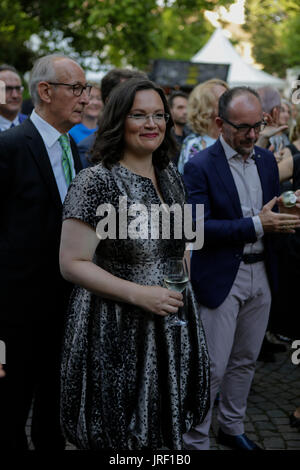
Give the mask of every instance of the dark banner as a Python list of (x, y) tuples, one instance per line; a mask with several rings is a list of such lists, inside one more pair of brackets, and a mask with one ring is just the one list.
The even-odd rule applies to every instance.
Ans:
[(150, 74), (150, 79), (154, 81), (159, 85), (163, 87), (171, 87), (192, 88), (198, 84), (213, 78), (217, 78), (226, 81), (229, 69), (229, 64), (195, 63), (187, 61), (176, 60), (158, 59), (153, 62), (153, 68)]

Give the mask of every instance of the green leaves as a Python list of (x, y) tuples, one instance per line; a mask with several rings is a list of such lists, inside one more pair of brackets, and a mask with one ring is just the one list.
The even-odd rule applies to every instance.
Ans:
[(253, 42), (253, 54), (257, 62), (261, 63), (266, 71), (270, 73), (275, 73), (284, 78), (286, 68), (299, 64), (300, 37), (299, 33), (300, 21), (299, 17), (300, 13), (300, 6), (298, 0), (279, 0), (275, 1), (265, 0), (248, 0), (246, 3), (246, 22), (244, 29), (250, 33), (252, 44)]
[[(29, 70), (35, 57), (56, 51), (71, 54), (78, 59), (96, 55), (102, 63), (110, 63), (116, 66), (130, 65), (143, 69), (147, 68), (152, 59), (166, 57), (182, 59), (189, 59), (206, 41), (213, 30), (211, 26), (204, 18), (204, 10), (231, 4), (233, 0), (65, 0), (54, 0), (41, 2), (37, 0), (0, 0), (0, 38), (1, 42), (0, 61), (13, 63), (21, 72)], [(40, 39), (38, 50), (33, 53), (28, 42), (33, 33)]]

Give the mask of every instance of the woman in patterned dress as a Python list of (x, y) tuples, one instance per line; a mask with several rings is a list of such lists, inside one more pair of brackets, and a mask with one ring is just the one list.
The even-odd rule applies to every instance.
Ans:
[[(95, 144), (93, 155), (95, 166), (84, 170), (73, 180), (64, 204), (64, 216), (60, 255), (61, 270), (64, 277), (75, 284), (67, 316), (62, 364), (61, 423), (67, 439), (81, 449), (100, 449), (129, 450), (169, 448), (182, 449), (182, 434), (204, 418), (208, 408), (209, 394), (209, 362), (203, 328), (199, 318), (197, 304), (190, 285), (186, 289), (184, 307), (188, 322), (185, 327), (171, 326), (169, 316), (176, 313), (183, 304), (183, 294), (163, 288), (163, 274), (166, 261), (171, 257), (184, 257), (185, 239), (175, 239), (171, 229), (170, 239), (120, 236), (120, 231), (125, 225), (120, 221), (127, 209), (129, 232), (130, 210), (134, 204), (143, 204), (150, 213), (152, 204), (185, 204), (183, 181), (169, 158), (173, 143), (170, 133), (172, 123), (167, 102), (162, 90), (148, 80), (132, 79), (117, 86), (105, 107)], [(102, 207), (116, 215), (113, 231), (117, 236), (105, 237), (99, 228), (103, 217)], [(150, 234), (150, 219), (140, 223), (143, 230)]]

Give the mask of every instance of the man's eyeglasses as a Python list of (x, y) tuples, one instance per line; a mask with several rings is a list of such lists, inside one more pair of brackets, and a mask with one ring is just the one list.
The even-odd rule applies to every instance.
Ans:
[(56, 86), (66, 86), (72, 89), (73, 95), (77, 97), (81, 96), (84, 90), (85, 91), (86, 90), (88, 96), (90, 96), (92, 85), (88, 84), (84, 85), (80, 84), (70, 84), (55, 82), (47, 82), (50, 84)]
[(258, 133), (264, 130), (264, 129), (267, 124), (264, 120), (258, 122), (253, 125), (243, 124), (237, 125), (233, 123), (225, 118), (220, 116), (221, 119), (236, 129), (239, 133), (243, 134), (247, 134), (253, 129), (255, 133)]
[(11, 93), (15, 90), (18, 94), (19, 92), (19, 94), (23, 92), (24, 88), (23, 86), (6, 86), (5, 89), (7, 94), (13, 94)]
[(157, 124), (162, 123), (163, 121), (167, 123), (170, 117), (170, 115), (166, 113), (160, 113), (150, 114), (146, 115), (141, 113), (135, 113), (131, 114), (128, 114), (127, 117), (132, 119), (142, 124), (143, 124), (152, 117), (153, 122)]

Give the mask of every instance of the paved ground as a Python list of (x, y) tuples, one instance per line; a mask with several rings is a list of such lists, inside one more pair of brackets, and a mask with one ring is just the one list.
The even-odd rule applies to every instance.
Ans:
[[(287, 352), (275, 354), (277, 361), (273, 363), (258, 362), (253, 384), (249, 395), (247, 415), (245, 426), (248, 437), (252, 439), (265, 449), (276, 450), (293, 450), (300, 449), (300, 432), (296, 430), (289, 425), (289, 416), (300, 403), (300, 365), (297, 366), (292, 363), (291, 356), (295, 350), (289, 348)], [(216, 420), (216, 413), (214, 413), (213, 423), (211, 435), (211, 450), (226, 450), (226, 448), (217, 444), (215, 437), (218, 428)], [(27, 429), (29, 437), (31, 416), (29, 417)], [(72, 445), (68, 444), (67, 450), (75, 449)]]
[[(279, 449), (300, 449), (300, 432), (291, 427), (289, 423), (289, 416), (300, 403), (300, 365), (297, 366), (292, 363), (291, 356), (295, 350), (289, 348), (286, 353), (280, 353), (276, 354), (277, 362), (273, 363), (258, 362), (254, 379), (248, 400), (247, 417), (245, 423), (245, 430), (249, 438), (253, 440), (263, 448), (272, 450)], [(218, 427), (215, 413), (212, 427), (211, 448), (215, 450), (227, 448), (217, 445), (215, 438)]]

